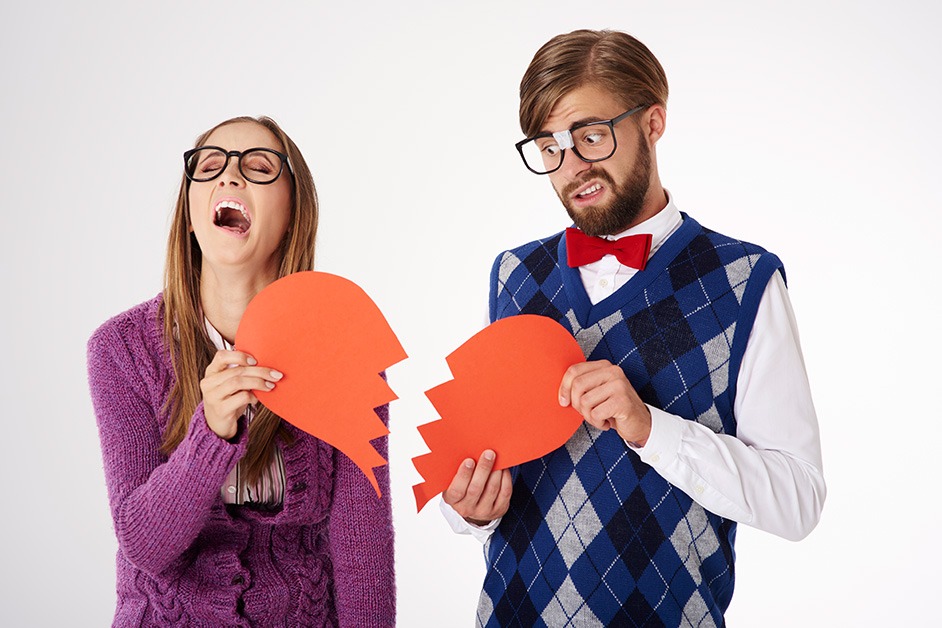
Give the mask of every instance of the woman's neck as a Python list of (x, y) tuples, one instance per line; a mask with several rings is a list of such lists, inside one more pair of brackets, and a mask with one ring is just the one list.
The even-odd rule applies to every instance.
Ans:
[(234, 340), (239, 324), (248, 304), (256, 294), (277, 278), (277, 270), (262, 274), (247, 274), (243, 270), (229, 273), (220, 271), (204, 265), (201, 273), (200, 298), (204, 315), (220, 334), (231, 344)]

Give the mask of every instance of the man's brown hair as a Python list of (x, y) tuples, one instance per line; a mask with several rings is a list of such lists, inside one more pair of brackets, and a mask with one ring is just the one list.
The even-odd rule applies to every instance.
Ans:
[(639, 105), (666, 104), (668, 96), (668, 83), (662, 66), (646, 46), (630, 35), (616, 31), (577, 30), (551, 39), (538, 50), (521, 80), (519, 117), (522, 130), (527, 137), (537, 134), (558, 100), (571, 91), (589, 84), (595, 84), (610, 91), (627, 109)]

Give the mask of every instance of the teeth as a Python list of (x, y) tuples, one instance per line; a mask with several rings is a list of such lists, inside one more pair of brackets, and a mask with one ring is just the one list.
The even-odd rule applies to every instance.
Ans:
[(601, 189), (601, 184), (596, 184), (578, 194), (577, 196), (582, 197), (593, 193)]
[(224, 201), (216, 205), (215, 212), (217, 221), (220, 217), (221, 210), (225, 208), (235, 209), (239, 211), (248, 222), (252, 222), (251, 221), (247, 212), (243, 205), (235, 201)]

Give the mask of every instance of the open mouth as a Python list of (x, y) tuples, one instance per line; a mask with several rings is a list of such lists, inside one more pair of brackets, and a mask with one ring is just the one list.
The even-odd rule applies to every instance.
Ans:
[(574, 195), (579, 199), (584, 199), (589, 198), (593, 196), (602, 190), (601, 184), (597, 183)]
[(251, 218), (245, 207), (237, 201), (231, 200), (225, 200), (218, 203), (214, 209), (214, 224), (219, 227), (240, 235), (247, 233), (251, 225)]

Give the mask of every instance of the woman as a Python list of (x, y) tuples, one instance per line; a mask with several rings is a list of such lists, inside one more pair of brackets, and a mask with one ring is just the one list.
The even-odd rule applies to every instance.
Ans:
[[(294, 428), (260, 405), (252, 391), (276, 388), (282, 375), (230, 346), (245, 308), (254, 295), (278, 277), (312, 268), (318, 206), (312, 177), (296, 145), (270, 118), (229, 119), (199, 137), (194, 150), (188, 151), (169, 240), (164, 292), (105, 323), (89, 340), (88, 361), (90, 385), (100, 433), (109, 498), (118, 542), (116, 626), (196, 625), (203, 626), (392, 626), (395, 610), (389, 481), (386, 467), (376, 470), (384, 498), (378, 499), (366, 478), (350, 460), (323, 442)], [(388, 422), (385, 406), (379, 415)]]

